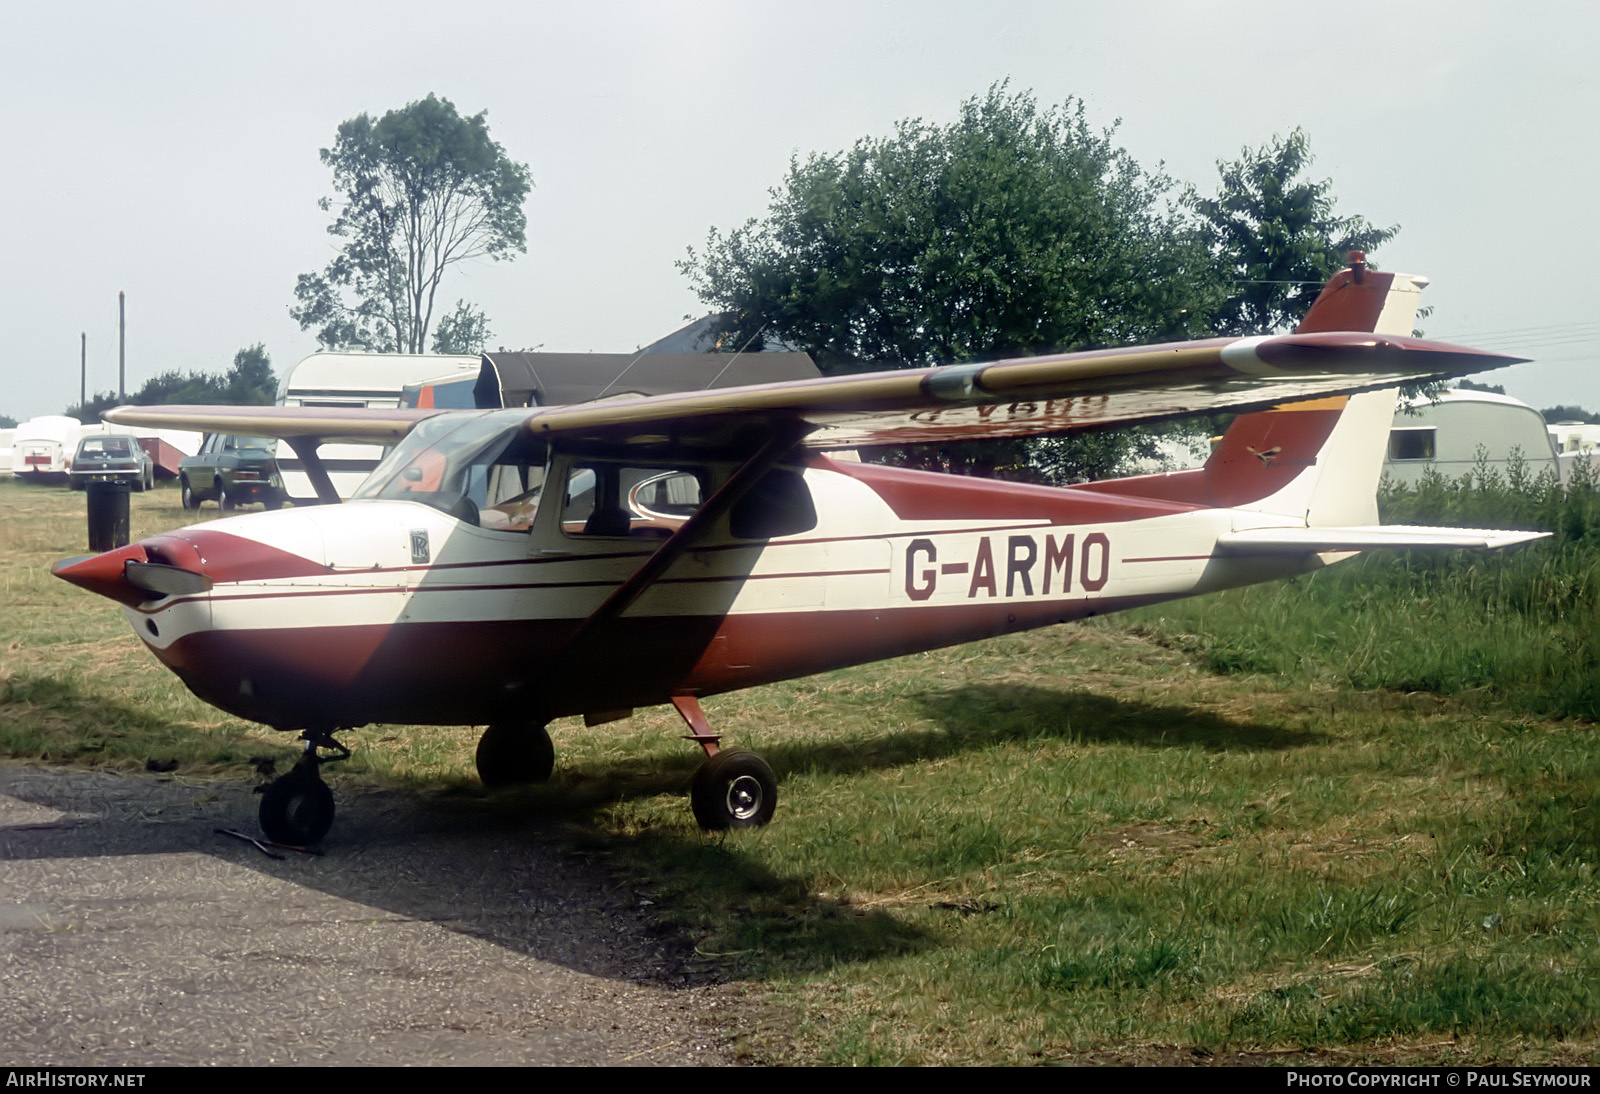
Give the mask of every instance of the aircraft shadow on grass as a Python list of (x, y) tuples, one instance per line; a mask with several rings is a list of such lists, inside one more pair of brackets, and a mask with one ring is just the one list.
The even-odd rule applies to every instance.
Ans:
[(1028, 685), (1003, 683), (974, 685), (917, 696), (916, 701), (926, 716), (942, 725), (952, 741), (960, 740), (964, 749), (1009, 740), (1055, 738), (1085, 743), (1118, 744), (1150, 748), (1200, 748), (1213, 751), (1279, 750), (1329, 743), (1332, 738), (1327, 734), (1260, 723), (1235, 721), (1195, 707), (1124, 700), (1082, 691), (1064, 691)]
[[(569, 775), (550, 786), (490, 795), (460, 788), (426, 791), (341, 787), (340, 826), (320, 859), (294, 854), (279, 862), (216, 830), (223, 827), (256, 835), (257, 797), (248, 781), (0, 766), (0, 794), (63, 813), (0, 826), (0, 861), (201, 853), (327, 894), (476, 937), (526, 955), (593, 975), (631, 980), (661, 963), (645, 957), (664, 952), (672, 959), (657, 979), (671, 987), (717, 977), (717, 962), (695, 954), (691, 945), (644, 914), (602, 863), (630, 838), (608, 832), (591, 816), (598, 807), (621, 800), (684, 792), (693, 770), (692, 755), (682, 767), (642, 772), (640, 764)], [(927, 934), (882, 911), (859, 909), (813, 893), (807, 878), (775, 874), (725, 842), (690, 831), (649, 833), (650, 853), (664, 858), (701, 893), (722, 893), (730, 915), (756, 894), (765, 908), (760, 946), (791, 967), (814, 967), (927, 945)], [(93, 696), (66, 678), (34, 677), (0, 692), (0, 717), (15, 721), (48, 716), (108, 727), (153, 728), (150, 714)], [(639, 924), (631, 942), (611, 932), (560, 927), (606, 908)], [(65, 759), (94, 760), (94, 752), (80, 752)]]
[[(0, 850), (11, 859), (203, 852), (343, 899), (440, 924), (532, 956), (597, 975), (625, 975), (615, 941), (585, 952), (573, 931), (551, 934), (538, 909), (543, 900), (556, 917), (575, 914), (569, 904), (621, 899), (593, 862), (607, 858), (630, 839), (649, 839), (649, 853), (671, 863), (676, 876), (734, 910), (758, 893), (765, 911), (760, 946), (792, 967), (810, 967), (935, 944), (925, 932), (881, 910), (864, 911), (816, 894), (805, 877), (776, 875), (730, 844), (695, 833), (660, 830), (635, 838), (609, 833), (593, 814), (610, 803), (685, 793), (696, 759), (688, 752), (663, 763), (647, 756), (582, 771), (559, 771), (551, 785), (490, 795), (458, 787), (429, 791), (340, 789), (348, 797), (326, 858), (271, 861), (241, 842), (214, 833), (219, 826), (254, 833), (255, 797), (243, 782), (12, 770), (0, 776), (0, 793), (68, 811), (65, 821), (0, 830)], [(1327, 735), (1229, 719), (1190, 707), (1157, 705), (1027, 685), (987, 683), (925, 693), (910, 700), (937, 727), (844, 739), (808, 738), (801, 732), (767, 751), (778, 773), (817, 770), (849, 775), (971, 753), (1005, 742), (1045, 738), (1151, 748), (1284, 749), (1325, 743)], [(37, 717), (41, 705), (61, 717), (108, 727), (153, 728), (151, 714), (86, 694), (71, 680), (39, 677), (11, 685), (0, 696), (0, 717)], [(713, 971), (684, 944), (678, 955), (682, 978)], [(651, 944), (659, 949), (673, 932), (657, 930)]]

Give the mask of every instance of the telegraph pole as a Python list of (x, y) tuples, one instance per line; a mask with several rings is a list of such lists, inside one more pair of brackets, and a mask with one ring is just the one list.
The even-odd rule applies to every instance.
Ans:
[(125, 383), (125, 293), (119, 290), (119, 400), (125, 402), (126, 398)]

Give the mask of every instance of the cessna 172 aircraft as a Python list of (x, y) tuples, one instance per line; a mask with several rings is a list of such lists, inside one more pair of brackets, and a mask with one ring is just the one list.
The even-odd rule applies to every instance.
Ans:
[[(106, 413), (111, 422), (283, 437), (302, 455), (323, 500), (338, 501), (315, 456), (321, 442), (380, 443), (394, 447), (350, 502), (242, 515), (164, 533), (104, 554), (58, 563), (57, 576), (122, 603), (139, 638), (198, 696), (233, 715), (302, 734), (303, 759), (264, 791), (260, 822), (270, 839), (304, 845), (326, 835), (335, 810), (319, 764), (349, 755), (333, 733), (374, 722), (485, 726), (476, 760), (486, 785), (544, 781), (553, 769), (550, 719), (578, 714), (597, 725), (647, 705), (672, 703), (707, 756), (690, 790), (693, 813), (705, 829), (764, 825), (774, 813), (777, 779), (759, 755), (720, 746), (699, 700), (731, 690), (1312, 570), (1361, 550), (1389, 547), (1496, 547), (1535, 538), (1532, 534), (1377, 525), (1375, 494), (1398, 383), (1476, 372), (1517, 359), (1409, 337), (1422, 278), (1373, 271), (1354, 253), (1295, 332), (792, 381), (562, 406), (463, 411), (261, 407), (125, 407)], [(1023, 436), (1159, 419), (1223, 408), (1243, 409), (1202, 468), (1059, 488), (976, 479), (859, 462), (847, 450), (863, 446)]]

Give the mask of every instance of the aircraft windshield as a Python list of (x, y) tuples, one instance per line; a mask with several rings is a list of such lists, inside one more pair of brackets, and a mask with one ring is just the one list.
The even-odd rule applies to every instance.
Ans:
[(545, 457), (542, 444), (537, 447), (520, 427), (527, 417), (527, 410), (509, 410), (471, 416), (445, 415), (423, 421), (395, 446), (353, 496), (352, 500), (402, 500), (422, 502), (469, 523), (505, 528), (506, 524), (480, 520), (481, 511), (514, 495), (536, 494), (543, 479)]

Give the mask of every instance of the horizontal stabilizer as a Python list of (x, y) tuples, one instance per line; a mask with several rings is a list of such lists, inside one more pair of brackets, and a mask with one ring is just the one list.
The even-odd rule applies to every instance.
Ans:
[(1547, 537), (1551, 533), (1482, 529), (1471, 529), (1397, 525), (1382, 526), (1261, 528), (1226, 533), (1219, 537), (1217, 549), (1218, 554), (1251, 555), (1336, 551), (1360, 551), (1384, 548), (1437, 548), (1495, 549)]

